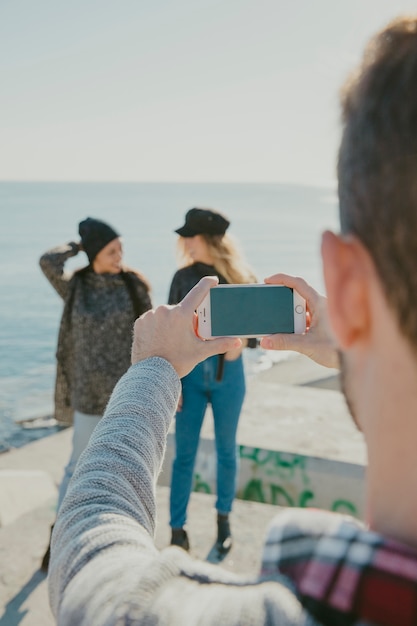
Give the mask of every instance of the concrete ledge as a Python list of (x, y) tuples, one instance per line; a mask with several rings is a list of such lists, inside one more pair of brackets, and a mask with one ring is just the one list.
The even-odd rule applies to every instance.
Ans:
[[(239, 423), (237, 438), (239, 446), (240, 465), (237, 496), (242, 499), (283, 506), (315, 507), (354, 515), (362, 519), (364, 515), (364, 486), (367, 457), (364, 439), (353, 423), (341, 392), (338, 373), (318, 365), (300, 355), (295, 355), (254, 376), (248, 383), (248, 389)], [(212, 411), (209, 407), (204, 420), (194, 475), (194, 490), (214, 494), (216, 490), (216, 460), (214, 448), (214, 432)], [(174, 449), (175, 419), (167, 441), (167, 451), (159, 481), (163, 485), (169, 486)]]
[(43, 505), (47, 501), (56, 496), (57, 490), (50, 476), (47, 472), (40, 470), (28, 470), (4, 469), (0, 471), (0, 527), (3, 527), (13, 522), (24, 514)]
[[(313, 507), (350, 514), (362, 519), (364, 515), (364, 489), (365, 467), (359, 464), (317, 457), (308, 456), (290, 452), (240, 445), (239, 450), (240, 463), (237, 492), (237, 497), (246, 500), (282, 506)], [(216, 494), (216, 459), (213, 439), (201, 438), (199, 446), (194, 473), (194, 491), (209, 494)], [(174, 457), (174, 435), (170, 432), (162, 471), (157, 484), (170, 486), (172, 462)]]

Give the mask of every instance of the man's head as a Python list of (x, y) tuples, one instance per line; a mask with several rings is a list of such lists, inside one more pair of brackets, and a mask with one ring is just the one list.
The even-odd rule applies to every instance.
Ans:
[(397, 19), (372, 39), (366, 49), (362, 63), (346, 84), (342, 92), (343, 133), (339, 154), (338, 171), (340, 214), (342, 234), (352, 235), (362, 243), (372, 258), (387, 300), (405, 337), (417, 348), (417, 17)]
[(417, 423), (415, 416), (417, 401), (417, 143), (417, 18), (396, 20), (370, 42), (358, 71), (348, 81), (342, 93), (343, 132), (339, 155), (338, 171), (341, 235), (325, 232), (322, 239), (323, 270), (328, 298), (327, 308), (331, 325), (340, 351), (344, 391), (354, 419), (363, 432), (367, 447), (367, 521), (374, 529), (417, 546), (417, 535), (414, 521), (417, 514), (417, 498), (403, 498), (407, 488), (412, 493), (416, 483), (415, 454), (411, 443), (417, 439)]

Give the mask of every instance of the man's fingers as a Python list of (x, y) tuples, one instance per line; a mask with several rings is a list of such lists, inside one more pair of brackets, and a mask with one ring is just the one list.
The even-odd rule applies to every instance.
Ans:
[(220, 280), (215, 276), (208, 276), (201, 279), (188, 293), (181, 302), (181, 308), (187, 312), (191, 312), (196, 310), (203, 300), (211, 288), (216, 286)]
[(278, 273), (269, 277), (265, 278), (264, 282), (267, 284), (285, 285), (286, 286), (295, 289), (304, 299), (308, 301), (314, 297), (317, 293), (305, 280), (299, 277), (292, 276), (282, 273)]

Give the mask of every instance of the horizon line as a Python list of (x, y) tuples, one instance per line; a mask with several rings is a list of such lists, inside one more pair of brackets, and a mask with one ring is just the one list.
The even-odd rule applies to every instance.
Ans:
[(277, 185), (298, 186), (320, 188), (335, 188), (337, 185), (337, 180), (315, 183), (295, 181), (275, 181), (267, 180), (263, 181), (255, 180), (251, 181), (233, 180), (228, 181), (222, 180), (200, 180), (196, 181), (178, 180), (116, 180), (105, 179), (107, 180), (97, 179), (88, 180), (82, 179), (2, 179), (0, 177), (0, 183), (13, 184), (13, 183), (30, 184), (143, 184), (150, 185), (154, 184), (161, 185), (186, 185), (222, 185)]

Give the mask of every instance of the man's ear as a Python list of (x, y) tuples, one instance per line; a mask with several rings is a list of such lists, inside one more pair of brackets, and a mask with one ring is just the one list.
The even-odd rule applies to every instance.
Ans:
[(324, 278), (328, 300), (328, 307), (330, 322), (338, 344), (341, 349), (348, 349), (354, 342), (365, 338), (369, 330), (369, 276), (368, 255), (361, 242), (354, 237), (342, 237), (326, 230), (322, 237), (321, 251), (322, 255)]

